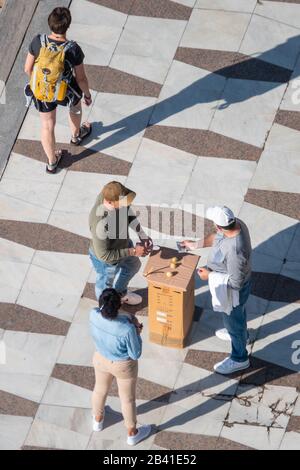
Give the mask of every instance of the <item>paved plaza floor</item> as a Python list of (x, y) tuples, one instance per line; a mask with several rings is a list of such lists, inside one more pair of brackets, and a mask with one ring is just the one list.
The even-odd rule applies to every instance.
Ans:
[[(175, 209), (175, 227), (171, 236), (162, 238), (163, 229), (156, 219), (143, 218), (143, 224), (157, 242), (174, 248), (179, 235), (176, 216), (195, 211), (196, 205), (228, 205), (249, 226), (254, 250), (252, 292), (247, 305), (250, 334), (251, 369), (229, 377), (214, 374), (213, 365), (228, 354), (231, 344), (219, 340), (213, 333), (222, 324), (220, 315), (212, 311), (207, 284), (196, 279), (196, 312), (187, 348), (171, 349), (148, 342), (147, 284), (141, 270), (131, 283), (131, 288), (143, 294), (143, 305), (135, 311), (144, 324), (143, 338), (144, 348), (140, 361), (137, 397), (139, 423), (153, 423), (153, 434), (136, 449), (300, 449), (300, 224), (300, 0), (203, 0), (73, 0), (70, 4), (73, 21), (69, 34), (84, 50), (87, 73), (92, 91), (93, 105), (84, 109), (84, 118), (92, 122), (94, 131), (83, 147), (71, 148), (66, 109), (58, 109), (56, 134), (57, 144), (66, 154), (56, 175), (45, 174), (45, 159), (41, 145), (39, 115), (31, 106), (21, 127), (0, 182), (0, 342), (7, 356), (0, 365), (0, 449), (127, 449), (116, 385), (110, 393), (104, 430), (99, 434), (91, 431), (91, 393), (94, 383), (92, 356), (94, 348), (88, 329), (89, 310), (97, 304), (94, 297), (95, 277), (88, 256), (89, 237), (88, 214), (102, 186), (112, 180), (118, 180), (137, 192), (135, 207), (142, 210), (152, 204), (164, 214), (172, 204)], [(201, 266), (206, 264), (208, 250), (198, 250)], [(198, 212), (196, 219), (209, 228)]]

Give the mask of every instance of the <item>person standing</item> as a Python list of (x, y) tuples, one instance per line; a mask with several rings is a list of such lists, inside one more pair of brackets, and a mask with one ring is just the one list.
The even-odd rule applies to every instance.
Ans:
[(30, 45), (24, 69), (26, 74), (30, 77), (30, 82), (25, 88), (25, 93), (28, 103), (33, 99), (34, 104), (40, 115), (41, 123), (41, 142), (48, 160), (46, 171), (52, 174), (56, 172), (59, 162), (62, 157), (62, 150), (55, 151), (55, 137), (56, 109), (58, 105), (69, 106), (69, 123), (71, 131), (71, 144), (78, 145), (91, 133), (91, 124), (87, 122), (81, 124), (82, 114), (81, 99), (87, 107), (93, 103), (84, 67), (84, 53), (78, 44), (74, 41), (70, 41), (65, 37), (72, 20), (70, 10), (64, 7), (56, 7), (48, 17), (48, 24), (51, 31), (51, 35), (41, 34), (34, 37)]
[(116, 377), (122, 412), (127, 430), (127, 445), (136, 445), (150, 434), (151, 430), (150, 424), (137, 427), (136, 396), (136, 391), (138, 371), (138, 360), (142, 352), (142, 343), (141, 336), (142, 326), (132, 314), (122, 314), (119, 310), (121, 306), (121, 295), (114, 289), (110, 288), (103, 291), (99, 300), (99, 308), (94, 308), (90, 313), (90, 329), (96, 348), (93, 360), (96, 380), (92, 397), (93, 419), (93, 430), (97, 432), (102, 431), (105, 419), (105, 404), (113, 379)]
[(208, 257), (207, 268), (200, 268), (198, 274), (203, 281), (209, 280), (209, 276), (216, 272), (225, 274), (227, 281), (227, 292), (231, 289), (238, 294), (238, 305), (232, 307), (231, 311), (223, 314), (224, 329), (216, 331), (216, 335), (221, 339), (226, 340), (231, 340), (232, 348), (231, 355), (215, 365), (214, 370), (219, 373), (224, 374), (228, 374), (248, 368), (250, 364), (246, 347), (248, 339), (247, 322), (245, 304), (250, 294), (251, 280), (251, 256), (252, 252), (251, 241), (248, 229), (245, 223), (234, 216), (233, 212), (226, 206), (220, 207), (216, 206), (208, 209), (206, 213), (206, 218), (213, 221), (216, 229), (216, 233), (211, 234), (203, 240), (196, 242), (188, 240), (183, 241), (181, 244), (189, 249), (195, 249), (203, 247), (212, 247)]
[[(143, 301), (140, 295), (128, 291), (127, 287), (133, 276), (139, 271), (141, 264), (139, 258), (147, 255), (153, 244), (151, 239), (144, 232), (137, 218), (130, 206), (136, 195), (134, 192), (127, 188), (117, 181), (112, 181), (104, 186), (95, 203), (90, 213), (89, 220), (89, 224), (92, 237), (89, 253), (91, 261), (96, 272), (96, 276), (95, 295), (98, 300), (104, 288), (113, 287), (121, 294), (122, 302), (132, 305), (138, 305)], [(138, 234), (140, 241), (135, 247), (129, 237), (129, 226)]]

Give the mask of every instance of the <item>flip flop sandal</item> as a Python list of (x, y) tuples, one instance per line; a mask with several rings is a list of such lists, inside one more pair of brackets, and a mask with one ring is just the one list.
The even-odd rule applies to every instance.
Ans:
[(63, 150), (59, 150), (55, 152), (56, 158), (56, 162), (51, 164), (49, 162), (46, 166), (46, 172), (49, 173), (53, 174), (56, 173), (57, 168), (61, 159), (63, 154), (62, 151)]
[(91, 124), (87, 125), (87, 123), (83, 123), (80, 128), (80, 132), (78, 136), (74, 137), (72, 137), (70, 143), (77, 146), (80, 145), (83, 140), (90, 135), (92, 130), (92, 126)]

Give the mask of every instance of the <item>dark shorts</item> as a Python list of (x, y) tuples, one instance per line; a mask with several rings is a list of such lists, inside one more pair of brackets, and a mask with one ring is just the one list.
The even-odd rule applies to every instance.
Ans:
[(62, 101), (48, 102), (41, 101), (35, 98), (32, 93), (32, 99), (37, 110), (42, 113), (47, 113), (51, 112), (56, 109), (58, 105), (65, 106), (69, 106), (71, 110), (71, 108), (75, 107), (81, 101), (83, 94), (81, 90), (76, 82), (72, 83), (73, 90), (75, 90), (75, 94), (69, 87), (68, 89), (66, 98)]

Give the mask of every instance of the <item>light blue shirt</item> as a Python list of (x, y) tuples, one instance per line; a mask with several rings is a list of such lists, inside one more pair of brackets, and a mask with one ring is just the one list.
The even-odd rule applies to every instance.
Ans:
[(103, 317), (99, 308), (93, 308), (90, 313), (90, 329), (97, 351), (103, 356), (109, 360), (113, 361), (136, 360), (141, 356), (142, 348), (142, 341), (140, 335), (137, 333), (136, 328), (125, 315), (120, 314), (116, 319), (110, 320)]

